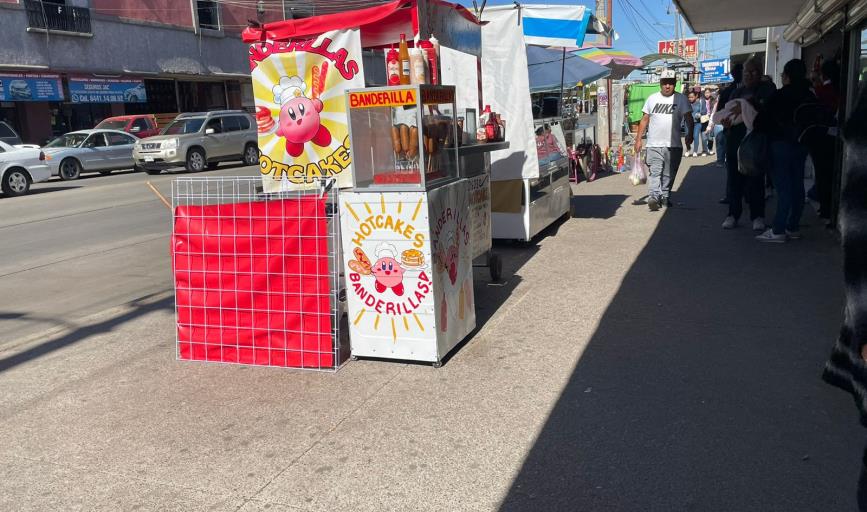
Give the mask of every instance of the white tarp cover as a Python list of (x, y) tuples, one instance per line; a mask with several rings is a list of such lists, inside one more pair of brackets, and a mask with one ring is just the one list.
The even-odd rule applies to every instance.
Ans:
[(491, 152), (492, 171), (491, 180), (496, 181), (539, 177), (539, 169), (529, 88), (529, 83), (525, 44), (518, 18), (518, 9), (485, 12), (485, 20), (489, 22), (482, 27), (482, 75), (483, 97), (492, 110), (500, 114), (506, 123), (506, 139), (510, 144), (510, 149)]

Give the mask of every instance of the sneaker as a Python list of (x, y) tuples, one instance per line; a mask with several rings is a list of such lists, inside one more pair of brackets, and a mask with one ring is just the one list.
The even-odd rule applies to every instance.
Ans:
[(716, 154), (715, 151), (716, 150), (712, 150), (708, 153), (711, 155), (715, 155)]
[(690, 152), (685, 152), (683, 156), (686, 158), (690, 157), (691, 156)]
[(796, 230), (796, 231), (785, 230), (787, 231), (785, 233), (788, 238), (793, 240), (797, 240), (802, 238), (801, 232)]
[(732, 216), (727, 216), (723, 223), (722, 224), (722, 228), (725, 229), (732, 229), (736, 227), (737, 223), (736, 219)]
[(784, 243), (786, 240), (786, 234), (775, 234), (770, 227), (761, 234), (756, 236), (756, 240), (763, 242), (778, 243)]
[(700, 156), (703, 157), (707, 156), (707, 153), (703, 152), (702, 152)]
[(649, 197), (647, 203), (649, 207), (650, 211), (658, 211), (660, 207), (660, 203), (658, 199), (654, 197)]
[(753, 222), (752, 227), (754, 231), (763, 231), (766, 229), (766, 225), (763, 218), (757, 218), (753, 220)]

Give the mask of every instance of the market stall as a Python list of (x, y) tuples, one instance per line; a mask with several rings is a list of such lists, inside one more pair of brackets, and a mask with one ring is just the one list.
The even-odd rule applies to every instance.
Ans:
[[(482, 62), (482, 90), (489, 103), (508, 120), (506, 139), (510, 145), (509, 149), (492, 153), (491, 193), (492, 199), (493, 238), (529, 241), (542, 230), (570, 212), (571, 189), (569, 184), (570, 166), (569, 152), (563, 127), (562, 92), (568, 83), (567, 77), (574, 83), (598, 79), (607, 74), (591, 63), (568, 55), (567, 50), (582, 46), (585, 35), (593, 25), (591, 13), (582, 6), (519, 5), (489, 7), (484, 13), (485, 24), (482, 29), (482, 46), (485, 57)], [(539, 69), (558, 65), (561, 86), (549, 97), (541, 95), (541, 103), (532, 104), (531, 81), (541, 80), (530, 66), (531, 61)], [(532, 44), (560, 48), (556, 51), (533, 48)], [(576, 68), (579, 63), (590, 68), (586, 73)], [(545, 103), (550, 99), (555, 108), (550, 110)], [(542, 79), (542, 86), (551, 86)]]
[(322, 176), (334, 176), (339, 186), (353, 188), (342, 192), (339, 204), (347, 304), (352, 356), (424, 361), (439, 365), (446, 354), (475, 328), (472, 263), (478, 257), (497, 263), (491, 253), (489, 152), (509, 147), (501, 139), (504, 121), (491, 113), (482, 116), (489, 126), (480, 125), (479, 62), (481, 55), (481, 31), (479, 21), (461, 6), (436, 0), (400, 0), (363, 10), (270, 24), (245, 30), (244, 39), (250, 43), (262, 158), (260, 162), (266, 185), (281, 190), (303, 188)]

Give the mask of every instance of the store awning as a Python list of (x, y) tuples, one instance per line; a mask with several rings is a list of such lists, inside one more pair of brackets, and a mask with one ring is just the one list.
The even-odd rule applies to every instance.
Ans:
[[(786, 25), (793, 22), (801, 7), (807, 3), (814, 4), (814, 0), (766, 0), (760, 1), (750, 0), (674, 0), (678, 8), (683, 15), (693, 32), (697, 34), (753, 28)], [(831, 2), (839, 3), (839, 0), (831, 0)], [(822, 3), (826, 0), (816, 0)]]
[(519, 4), (514, 5), (489, 6), (484, 10), (482, 18), (487, 19), (500, 13), (520, 9), (520, 22), (526, 44), (551, 47), (579, 48), (583, 45), (586, 34), (611, 34), (611, 28), (605, 25), (595, 17), (589, 9), (582, 5)]
[(567, 89), (574, 87), (580, 83), (587, 84), (608, 76), (611, 70), (586, 59), (567, 53), (564, 62), (562, 50), (547, 49), (535, 46), (526, 46), (530, 92), (559, 91), (561, 84), (561, 71), (562, 73), (562, 86)]

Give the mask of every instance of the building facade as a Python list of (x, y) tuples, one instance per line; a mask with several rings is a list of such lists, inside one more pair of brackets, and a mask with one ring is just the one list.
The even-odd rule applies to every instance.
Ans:
[(15, 128), (26, 142), (41, 144), (51, 137), (71, 130), (89, 128), (108, 116), (137, 113), (170, 113), (230, 108), (252, 108), (253, 101), (246, 47), (239, 36), (250, 20), (273, 21), (312, 14), (299, 2), (236, 2), (189, 0), (155, 0), (145, 3), (133, 0), (0, 0), (0, 118)]

